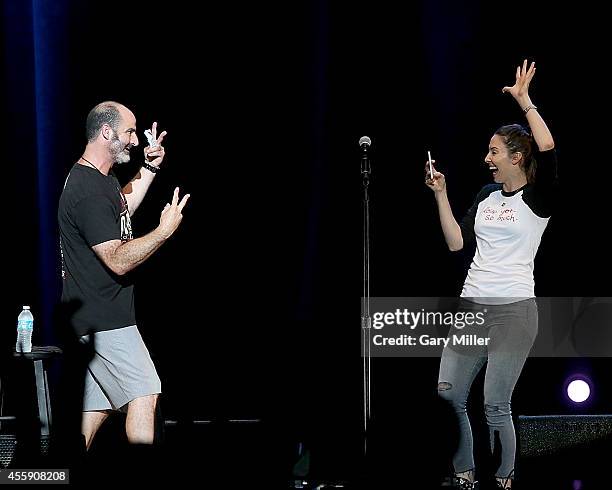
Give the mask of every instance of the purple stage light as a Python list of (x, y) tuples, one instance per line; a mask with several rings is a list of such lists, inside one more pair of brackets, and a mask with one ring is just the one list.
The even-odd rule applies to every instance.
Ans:
[(567, 395), (572, 402), (577, 403), (582, 403), (589, 399), (591, 392), (591, 386), (590, 381), (581, 376), (574, 376), (567, 381), (566, 387), (566, 391)]

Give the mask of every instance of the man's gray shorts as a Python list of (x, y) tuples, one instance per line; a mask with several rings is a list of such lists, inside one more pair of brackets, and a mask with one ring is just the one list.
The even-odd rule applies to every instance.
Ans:
[(161, 383), (148, 351), (136, 326), (136, 325), (118, 329), (98, 332), (80, 337), (81, 343), (88, 343), (93, 340), (94, 355), (89, 364), (85, 379), (83, 411), (119, 410), (127, 412), (127, 404), (136, 398), (153, 394), (161, 394)]

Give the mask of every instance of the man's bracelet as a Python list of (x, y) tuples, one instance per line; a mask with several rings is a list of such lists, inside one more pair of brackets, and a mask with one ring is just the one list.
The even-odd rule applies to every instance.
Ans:
[(151, 165), (144, 161), (142, 166), (153, 173), (157, 173), (160, 169), (161, 168), (157, 167)]
[(534, 105), (532, 104), (528, 106), (524, 109), (524, 113), (527, 114), (529, 110), (534, 109), (538, 110), (536, 109), (538, 108)]

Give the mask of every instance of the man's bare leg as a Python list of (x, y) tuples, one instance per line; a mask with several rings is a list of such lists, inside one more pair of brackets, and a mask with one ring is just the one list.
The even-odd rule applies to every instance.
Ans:
[(82, 426), (81, 431), (85, 438), (86, 442), (86, 449), (89, 450), (94, 437), (99, 428), (104, 421), (108, 417), (109, 413), (108, 411), (85, 411), (82, 415)]
[(126, 433), (129, 442), (133, 444), (153, 444), (154, 440), (155, 426), (155, 416), (158, 394), (155, 394), (137, 398), (129, 402), (126, 423)]

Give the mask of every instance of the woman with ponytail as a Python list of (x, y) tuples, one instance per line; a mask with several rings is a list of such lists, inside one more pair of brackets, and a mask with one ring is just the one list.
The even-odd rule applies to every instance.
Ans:
[[(463, 489), (476, 488), (472, 433), (466, 410), (466, 404), (472, 381), (486, 363), (484, 390), (485, 413), (489, 430), (491, 450), (497, 455), (495, 479), (498, 488), (511, 488), (514, 475), (516, 440), (511, 413), (511, 396), (537, 334), (538, 322), (533, 273), (535, 256), (544, 231), (553, 212), (557, 185), (557, 171), (553, 137), (528, 93), (529, 85), (536, 71), (534, 62), (529, 68), (526, 60), (517, 68), (515, 85), (503, 87), (502, 92), (511, 94), (522, 110), (528, 127), (517, 124), (502, 126), (492, 135), (484, 162), (491, 172), (494, 183), (484, 186), (478, 194), (474, 203), (460, 223), (455, 220), (448, 200), (444, 175), (434, 169), (432, 179), (426, 166), (426, 184), (434, 193), (445, 240), (451, 252), (461, 250), (466, 243), (475, 242), (476, 250), (461, 293), (460, 307), (462, 311), (484, 314), (485, 323), (477, 327), (479, 336), (488, 338), (487, 345), (467, 348), (448, 344), (442, 354), (438, 382), (438, 394), (452, 405), (457, 415), (460, 431), (459, 447), (453, 459), (455, 487)], [(461, 333), (453, 326), (448, 337)]]

